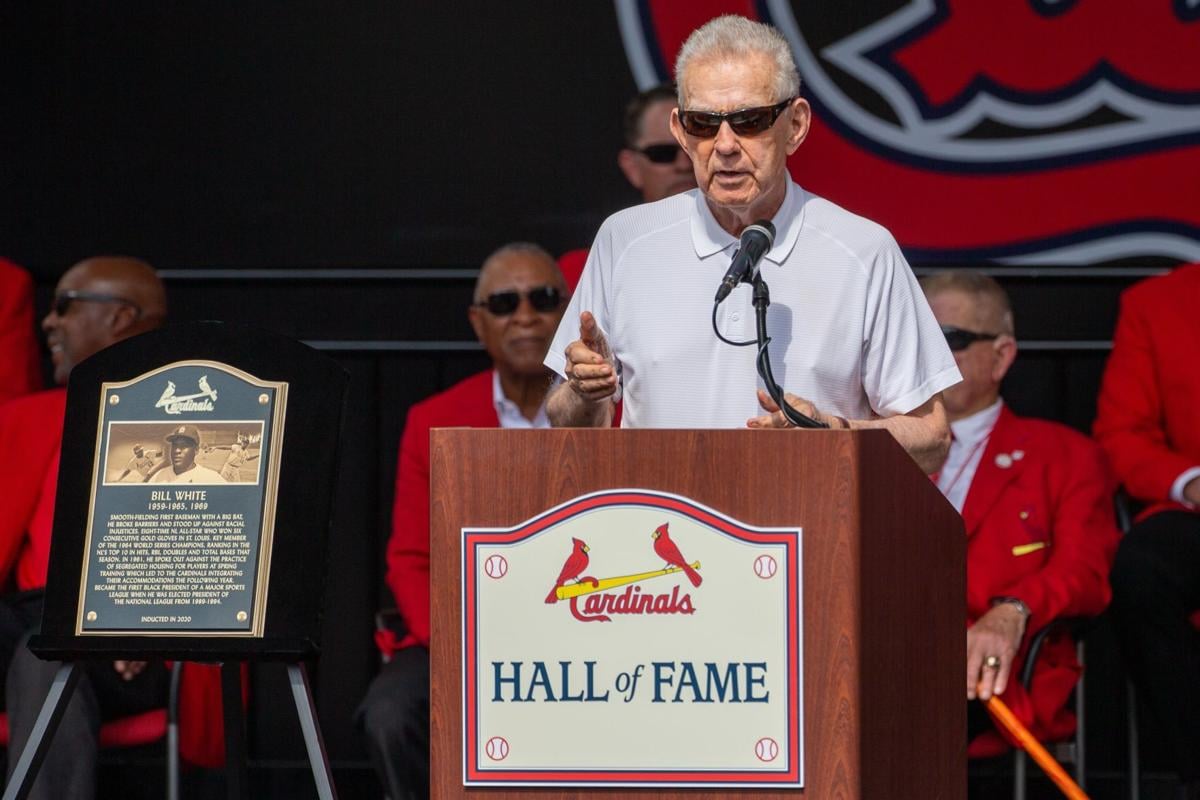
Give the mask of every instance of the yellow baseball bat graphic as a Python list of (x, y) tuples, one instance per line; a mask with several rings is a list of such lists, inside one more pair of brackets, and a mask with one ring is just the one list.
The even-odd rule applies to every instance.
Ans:
[[(618, 576), (600, 579), (594, 585), (590, 582), (582, 582), (556, 588), (556, 595), (559, 600), (564, 600), (593, 593), (649, 579), (676, 573), (682, 571), (679, 567), (671, 566), (664, 569), (623, 576)], [(701, 566), (699, 560), (691, 563), (693, 569), (699, 570)]]

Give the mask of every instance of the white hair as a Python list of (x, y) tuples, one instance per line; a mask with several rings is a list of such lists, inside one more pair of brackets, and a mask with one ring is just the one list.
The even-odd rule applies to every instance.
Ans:
[(552, 267), (558, 281), (562, 280), (556, 259), (543, 246), (530, 242), (518, 241), (506, 244), (493, 251), (484, 261), (478, 274), (473, 293), (474, 302), (479, 302), (483, 299), (480, 294), (485, 279), (495, 266), (507, 257), (515, 255), (527, 255), (544, 261)]
[(743, 57), (752, 54), (762, 54), (774, 62), (774, 101), (779, 102), (799, 95), (800, 87), (800, 76), (787, 41), (775, 27), (734, 15), (724, 15), (714, 19), (692, 32), (681, 48), (676, 60), (675, 71), (679, 106), (685, 108), (686, 71), (691, 64), (718, 58)]

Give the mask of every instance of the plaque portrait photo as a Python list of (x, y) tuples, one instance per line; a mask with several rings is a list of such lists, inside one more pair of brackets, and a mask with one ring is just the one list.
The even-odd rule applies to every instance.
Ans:
[(260, 479), (261, 451), (264, 423), (260, 420), (242, 420), (179, 425), (156, 422), (112, 422), (108, 425), (104, 485), (151, 483), (235, 484), (258, 484)]

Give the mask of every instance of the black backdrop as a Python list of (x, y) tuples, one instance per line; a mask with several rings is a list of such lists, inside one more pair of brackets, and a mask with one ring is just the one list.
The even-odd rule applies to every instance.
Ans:
[[(164, 272), (175, 320), (220, 319), (257, 325), (309, 342), (335, 356), (352, 373), (343, 467), (339, 478), (322, 657), (316, 671), (316, 694), (331, 756), (345, 777), (368, 768), (350, 716), (378, 663), (371, 641), (372, 612), (391, 601), (381, 579), (397, 443), (410, 404), (485, 365), (464, 317), (475, 267), (486, 253), (505, 241), (530, 238), (557, 252), (588, 244), (602, 216), (637, 199), (614, 166), (623, 104), (634, 91), (611, 2), (375, 3), (348, 8), (312, 2), (80, 4), (59, 2), (0, 4), (0, 41), (5, 73), (0, 89), (0, 252), (30, 268), (38, 281), (38, 313), (45, 313), (54, 282), (67, 266), (88, 255), (116, 251), (145, 257)], [(1121, 288), (1162, 265), (1122, 264), (1099, 269), (1001, 268), (993, 270), (1013, 293), (1023, 351), (1004, 391), (1014, 408), (1088, 428)], [(304, 786), (303, 751), (281, 669), (257, 669), (253, 691), (251, 750), (257, 764), (292, 767)], [(1121, 766), (1121, 740), (1102, 732), (1120, 730), (1119, 677), (1111, 647), (1090, 655), (1099, 684), (1091, 764), (1102, 771)]]
[(586, 245), (602, 213), (634, 200), (615, 167), (622, 104), (636, 90), (623, 56), (612, 4), (533, 2), (367, 3), (352, 9), (329, 3), (70, 3), (51, 2), (0, 7), (0, 47), (5, 52), (4, 123), (0, 128), (5, 179), (0, 198), (0, 241), (5, 254), (47, 278), (84, 255), (105, 251), (136, 252), (161, 268), (228, 266), (416, 266), (474, 264), (499, 243), (516, 238), (537, 240), (556, 250)]

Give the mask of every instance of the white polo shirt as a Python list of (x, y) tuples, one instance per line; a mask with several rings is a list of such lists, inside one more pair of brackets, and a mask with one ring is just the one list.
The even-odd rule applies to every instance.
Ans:
[[(784, 202), (773, 219), (777, 239), (759, 267), (772, 295), (768, 316), (769, 350), (775, 379), (785, 390), (812, 401), (821, 411), (858, 419), (907, 413), (961, 379), (953, 357), (899, 246), (885, 229), (789, 182)], [(739, 242), (717, 224), (699, 189), (615, 213), (601, 226), (579, 283), (545, 359), (546, 365), (565, 379), (565, 348), (579, 337), (579, 312), (590, 310), (607, 337), (620, 369), (624, 427), (717, 428), (741, 427), (760, 412), (755, 389), (763, 386), (755, 369), (756, 347), (734, 347), (718, 341), (712, 329), (713, 296)], [(716, 321), (724, 337), (737, 341), (754, 340), (756, 326), (750, 285), (739, 285), (719, 308)]]

